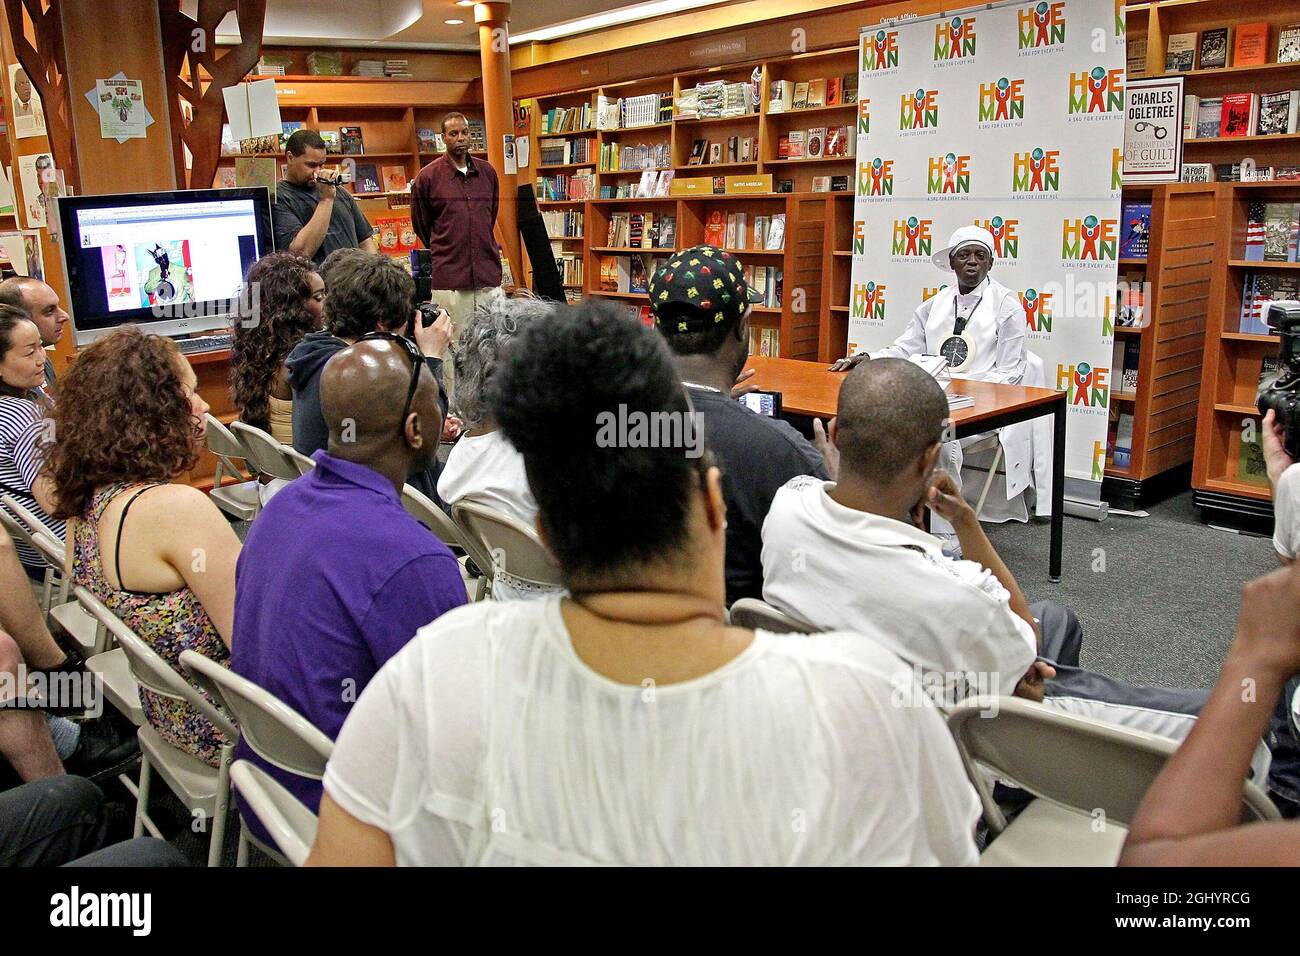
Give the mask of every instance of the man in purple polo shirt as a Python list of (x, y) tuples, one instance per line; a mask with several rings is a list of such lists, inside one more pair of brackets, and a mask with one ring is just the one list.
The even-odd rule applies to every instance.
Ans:
[[(471, 157), (468, 124), (462, 113), (454, 112), (445, 115), (442, 126), (447, 152), (420, 170), (413, 181), (411, 211), (414, 231), (430, 252), (432, 299), (450, 315), (454, 327), (453, 342), (474, 308), (490, 296), (500, 296), (502, 275), (500, 250), (495, 238), (494, 229), (499, 202), (497, 173), (486, 160)], [(445, 387), (449, 395), (454, 394), (454, 375), (451, 361), (444, 364)]]
[[(315, 468), (280, 491), (254, 521), (237, 564), (232, 669), (282, 700), (330, 737), (336, 737), (353, 703), (381, 666), (413, 637), (417, 629), (468, 600), (457, 563), (447, 546), (403, 510), (399, 493), (408, 475), (427, 467), (436, 451), (442, 422), (437, 383), (405, 340), (390, 338), (362, 339), (331, 358), (321, 374), (321, 405), (329, 431), (328, 449), (314, 453)], [(322, 784), (274, 768), (260, 759), (241, 741), (236, 757), (256, 761), (314, 811), (319, 805)], [(261, 827), (250, 821), (257, 836), (266, 837)]]

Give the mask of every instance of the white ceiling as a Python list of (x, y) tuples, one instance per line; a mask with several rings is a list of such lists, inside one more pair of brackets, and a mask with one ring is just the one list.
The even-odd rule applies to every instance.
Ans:
[[(458, 6), (454, 0), (268, 0), (263, 42), (271, 44), (334, 46), (366, 46), (478, 51), (478, 40), (473, 7)], [(653, 8), (658, 4), (642, 0), (514, 0), (509, 28), (512, 38), (538, 30), (555, 27), (601, 13), (618, 11), (617, 24), (659, 15)], [(218, 27), (218, 43), (239, 40), (234, 13), (229, 14)], [(184, 0), (183, 8), (193, 17), (198, 0)], [(728, 0), (693, 0), (687, 5), (708, 6)], [(461, 25), (447, 25), (445, 19), (463, 19)]]

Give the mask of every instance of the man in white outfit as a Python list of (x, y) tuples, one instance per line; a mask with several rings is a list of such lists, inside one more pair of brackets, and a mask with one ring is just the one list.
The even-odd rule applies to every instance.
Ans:
[[(1026, 316), (1018, 295), (989, 276), (994, 263), (994, 238), (987, 229), (966, 225), (953, 232), (947, 246), (934, 253), (932, 260), (939, 269), (956, 275), (956, 286), (947, 286), (917, 308), (905, 332), (890, 346), (869, 353), (864, 351), (837, 361), (830, 367), (834, 371), (846, 371), (868, 358), (907, 358), (920, 354), (943, 355), (953, 377), (1007, 384), (1022, 384), (1026, 370)], [(1013, 427), (1000, 431), (1008, 478), (1007, 498), (1015, 497), (1026, 484), (1009, 476), (1025, 476), (1032, 463), (1028, 430)], [(944, 443), (939, 462), (960, 490), (963, 448), (984, 440), (987, 434)], [(932, 531), (950, 547), (956, 547), (956, 536), (951, 525), (937, 515), (932, 517)]]

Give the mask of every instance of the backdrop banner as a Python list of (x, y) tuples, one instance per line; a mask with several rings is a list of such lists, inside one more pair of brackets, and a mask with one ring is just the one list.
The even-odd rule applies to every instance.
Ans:
[(1028, 321), (1028, 348), (1044, 361), (1045, 386), (1068, 392), (1067, 476), (1097, 483), (1103, 478), (1110, 407), (1125, 106), (1125, 26), (1115, 0), (1021, 1), (932, 17), (889, 21), (862, 30), (860, 42), (859, 115), (848, 351), (881, 348), (903, 333), (916, 307), (953, 280), (929, 261), (956, 227), (975, 223), (991, 231), (998, 246), (992, 276), (1020, 295)]

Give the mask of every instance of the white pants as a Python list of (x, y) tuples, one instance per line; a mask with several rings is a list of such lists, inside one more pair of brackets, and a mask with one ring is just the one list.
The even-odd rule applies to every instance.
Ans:
[[(465, 326), (476, 307), (504, 296), (504, 291), (499, 287), (463, 290), (433, 290), (431, 294), (432, 301), (448, 313), (452, 323), (452, 346), (457, 342), (460, 332)], [(443, 373), (444, 387), (450, 400), (454, 394), (454, 364), (449, 353), (438, 357), (444, 359)]]

